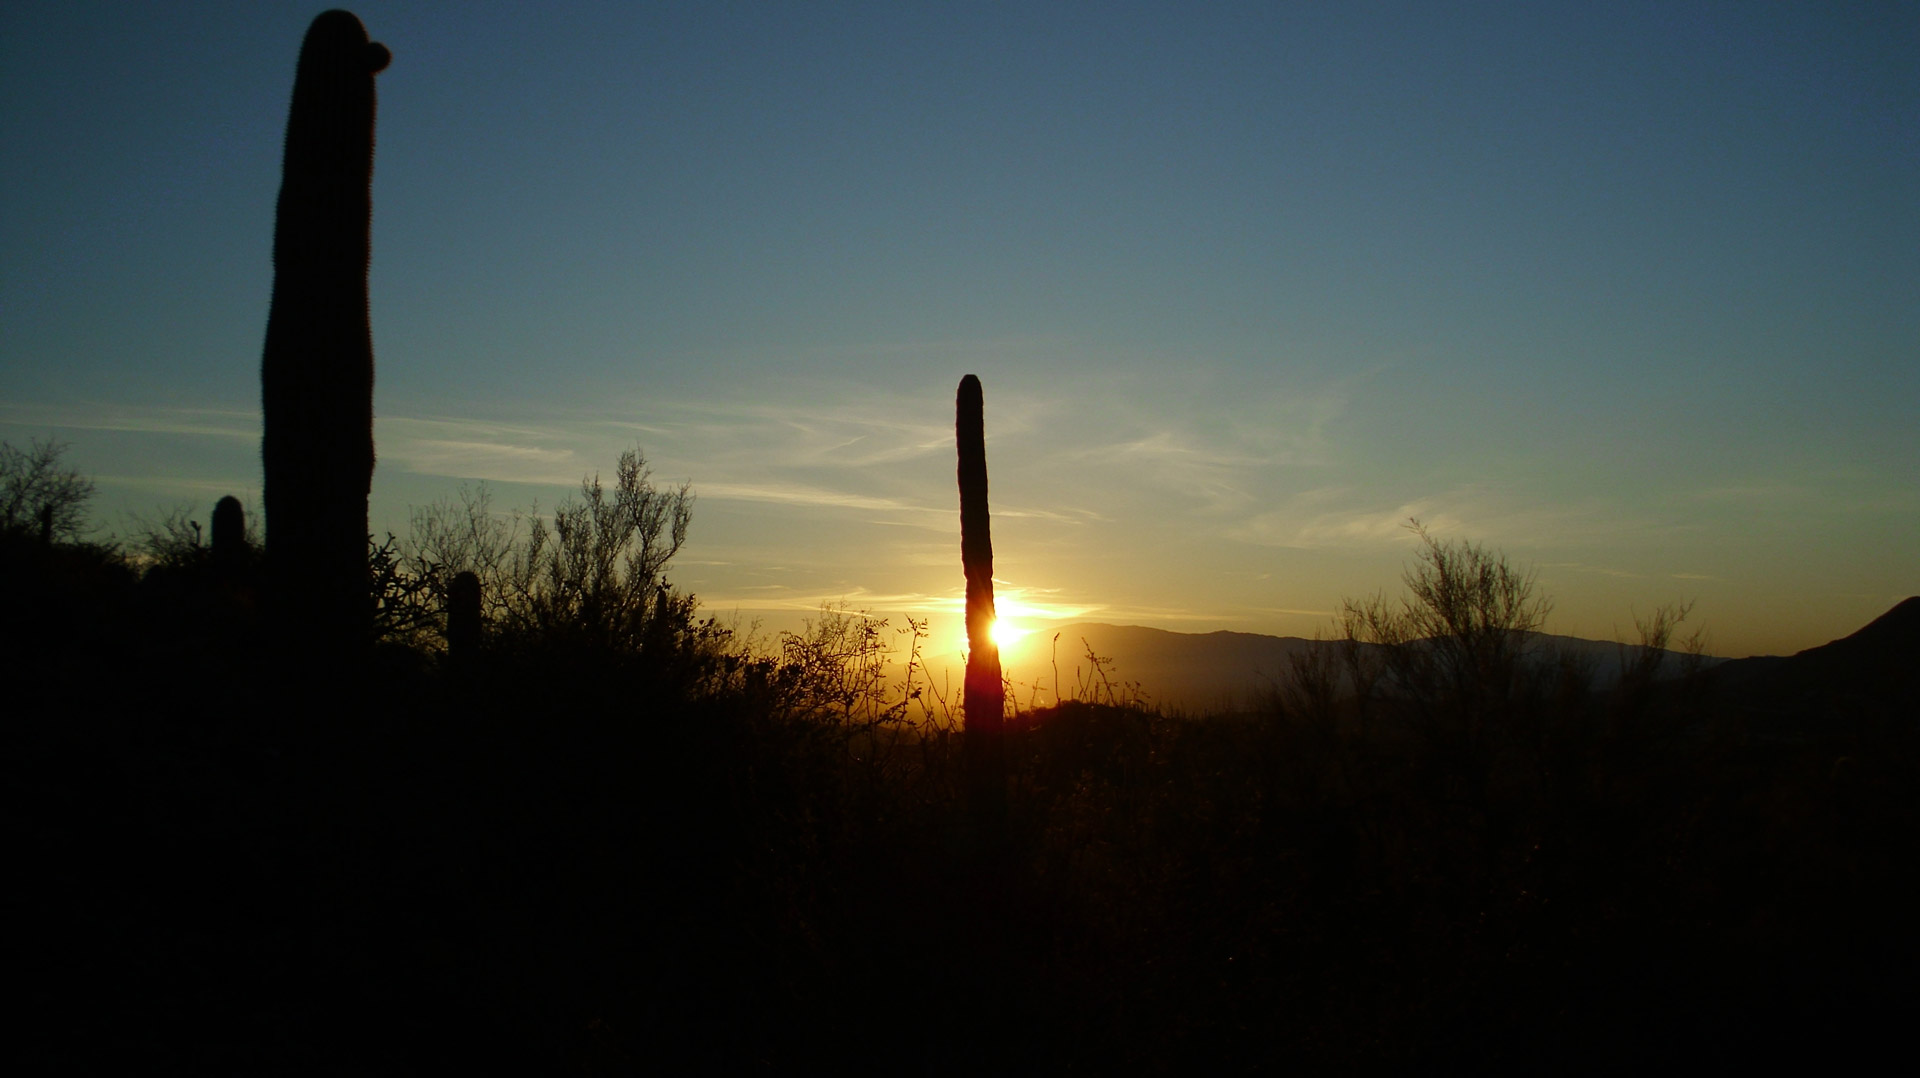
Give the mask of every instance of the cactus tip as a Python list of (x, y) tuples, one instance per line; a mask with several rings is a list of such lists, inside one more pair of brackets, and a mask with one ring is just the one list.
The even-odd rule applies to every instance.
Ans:
[(364, 26), (354, 14), (341, 9), (334, 9), (322, 13), (313, 20), (308, 30), (308, 42), (330, 58), (328, 63), (352, 66), (356, 57), (367, 73), (376, 75), (391, 63), (391, 51), (381, 43), (370, 41)]

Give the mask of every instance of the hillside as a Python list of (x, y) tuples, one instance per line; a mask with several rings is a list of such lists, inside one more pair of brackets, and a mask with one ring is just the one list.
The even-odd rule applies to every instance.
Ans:
[(1729, 661), (1716, 669), (1710, 682), (1721, 699), (1763, 727), (1805, 729), (1808, 723), (1873, 723), (1884, 719), (1912, 723), (1916, 693), (1912, 658), (1920, 648), (1920, 597), (1908, 597), (1855, 633), (1787, 657), (1758, 657)]
[[(1087, 696), (1093, 673), (1086, 651), (1112, 662), (1101, 664), (1115, 688), (1134, 687), (1149, 701), (1172, 708), (1198, 712), (1240, 709), (1285, 681), (1294, 655), (1331, 644), (1302, 638), (1229, 631), (1194, 634), (1137, 626), (1078, 623), (1059, 628), (1059, 673), (1064, 696)], [(1532, 634), (1531, 646), (1540, 654), (1571, 654), (1592, 668), (1595, 688), (1607, 688), (1618, 679), (1624, 658), (1638, 647), (1552, 634)], [(1008, 666), (1016, 683), (1050, 685), (1053, 676), (1045, 652), (1028, 647)], [(1670, 651), (1662, 660), (1663, 669), (1678, 672), (1680, 655)], [(1719, 657), (1706, 657), (1709, 666), (1726, 662)]]
[[(1242, 706), (1278, 682), (1287, 669), (1292, 656), (1315, 645), (1312, 640), (1230, 631), (1190, 634), (1139, 626), (1120, 626), (1098, 623), (1074, 623), (1057, 629), (1059, 676), (1063, 697), (1088, 696), (1099, 678), (1088, 658), (1089, 650), (1103, 661), (1101, 666), (1116, 690), (1135, 685), (1150, 701), (1174, 707), (1202, 710)], [(1051, 684), (1050, 639), (1026, 650), (1009, 666), (1016, 683), (1037, 677), (1042, 684)]]

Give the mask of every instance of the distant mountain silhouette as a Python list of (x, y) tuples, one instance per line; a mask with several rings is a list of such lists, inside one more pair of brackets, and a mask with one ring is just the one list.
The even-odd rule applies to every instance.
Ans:
[[(1135, 684), (1152, 703), (1195, 711), (1243, 707), (1286, 679), (1292, 655), (1325, 644), (1302, 638), (1228, 631), (1194, 634), (1137, 626), (1077, 622), (1057, 629), (1061, 694), (1068, 697), (1093, 676), (1086, 658), (1087, 649), (1112, 662), (1104, 671), (1116, 689)], [(1827, 711), (1856, 711), (1864, 704), (1881, 709), (1915, 701), (1913, 660), (1920, 652), (1920, 597), (1913, 596), (1850, 636), (1785, 657), (1705, 658), (1715, 691), (1732, 705), (1748, 711), (1806, 715)], [(1637, 645), (1535, 633), (1540, 650), (1569, 653), (1591, 664), (1595, 688), (1607, 688), (1619, 678), (1623, 657), (1637, 651)], [(1039, 634), (1009, 670), (1016, 682), (1050, 684), (1052, 677), (1049, 634)], [(1681, 656), (1672, 651), (1662, 660), (1665, 670), (1678, 675)]]
[[(1112, 662), (1105, 672), (1116, 687), (1136, 684), (1152, 703), (1195, 711), (1245, 707), (1286, 680), (1293, 655), (1333, 642), (1230, 631), (1190, 634), (1138, 626), (1080, 623), (1060, 627), (1058, 655), (1063, 696), (1073, 696), (1079, 679), (1091, 677), (1086, 650)], [(1569, 653), (1591, 665), (1595, 688), (1611, 686), (1619, 678), (1623, 657), (1637, 651), (1637, 645), (1547, 634), (1532, 634), (1541, 653)], [(1009, 668), (1016, 682), (1051, 682), (1047, 634)], [(1679, 672), (1681, 655), (1668, 651), (1661, 665), (1675, 675)], [(1728, 660), (1708, 656), (1706, 663), (1712, 667)]]
[(1711, 685), (1723, 701), (1755, 715), (1825, 722), (1906, 716), (1908, 725), (1917, 712), (1913, 660), (1920, 651), (1920, 597), (1908, 597), (1854, 634), (1786, 657), (1757, 657), (1728, 661), (1713, 671)]
[[(1079, 623), (1058, 628), (1058, 657), (1062, 696), (1073, 697), (1078, 680), (1093, 678), (1086, 655), (1089, 648), (1100, 658), (1114, 660), (1105, 673), (1116, 687), (1136, 683), (1153, 703), (1200, 710), (1245, 706), (1261, 692), (1280, 683), (1294, 654), (1316, 646), (1313, 640), (1230, 631), (1190, 634), (1138, 626)], [(1036, 670), (1043, 681), (1051, 679), (1048, 641), (1040, 640), (1027, 653), (1036, 657), (1015, 665), (1011, 674), (1017, 681)]]

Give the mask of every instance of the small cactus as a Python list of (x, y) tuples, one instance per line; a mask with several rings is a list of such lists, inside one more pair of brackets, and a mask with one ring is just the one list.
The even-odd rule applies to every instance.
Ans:
[(478, 576), (473, 571), (463, 571), (456, 574), (450, 582), (447, 598), (447, 623), (446, 638), (450, 655), (458, 660), (468, 659), (478, 651), (481, 638), (482, 585)]
[(969, 650), (966, 670), (963, 710), (968, 732), (977, 731), (990, 735), (999, 731), (1003, 725), (1004, 692), (998, 648), (991, 635), (995, 619), (987, 471), (984, 447), (983, 392), (978, 377), (969, 374), (959, 383), (956, 424), (961, 515), (962, 558), (966, 581), (966, 624)]
[(275, 276), (262, 364), (264, 489), (271, 596), (284, 629), (311, 642), (339, 645), (366, 638), (371, 615), (367, 504), (374, 461), (372, 414), (373, 360), (366, 285), (370, 259), (371, 184), (375, 105), (374, 76), (391, 58), (352, 14), (334, 9), (314, 18), (301, 48), (287, 128), (274, 240)]
[(244, 559), (246, 549), (244, 511), (240, 501), (232, 495), (226, 495), (217, 502), (212, 515), (211, 526), (211, 555), (215, 565), (230, 566), (237, 564)]

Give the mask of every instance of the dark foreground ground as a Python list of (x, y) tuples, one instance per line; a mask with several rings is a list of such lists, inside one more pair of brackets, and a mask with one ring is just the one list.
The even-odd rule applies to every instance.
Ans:
[(248, 641), (44, 622), (13, 641), (3, 759), (10, 875), (5, 924), (13, 1072), (364, 1073), (856, 1070), (896, 1073), (1332, 1069), (1377, 1065), (1579, 1067), (1628, 1062), (1843, 1065), (1906, 1047), (1913, 1020), (1920, 787), (1912, 712), (1890, 680), (1773, 700), (1747, 686), (1671, 685), (1640, 695), (1534, 701), (1472, 731), (1422, 726), (1391, 708), (1281, 706), (1240, 718), (1172, 719), (1137, 708), (1080, 704), (1024, 717), (1009, 738), (1009, 811), (1003, 837), (967, 807), (954, 737), (848, 729), (741, 681), (695, 686), (631, 655), (500, 654), (464, 670), (392, 651), (349, 665), (268, 667)]

